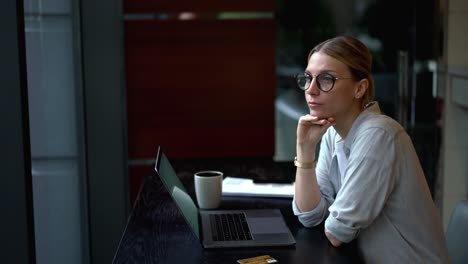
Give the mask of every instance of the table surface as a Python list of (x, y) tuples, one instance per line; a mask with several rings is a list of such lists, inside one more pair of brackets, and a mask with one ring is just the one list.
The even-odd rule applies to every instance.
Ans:
[[(238, 259), (247, 258), (262, 255), (269, 255), (278, 260), (278, 263), (363, 263), (355, 241), (335, 249), (324, 236), (323, 226), (304, 228), (293, 214), (291, 204), (291, 199), (281, 198), (223, 197), (220, 209), (273, 208), (280, 209), (290, 229), (296, 240), (296, 245), (292, 247), (260, 248), (205, 249), (204, 249), (191, 230), (156, 174), (152, 173), (146, 176), (141, 186), (140, 190), (114, 258), (113, 263), (214, 263), (218, 264), (227, 263), (237, 263)], [(193, 178), (180, 178), (193, 198)]]

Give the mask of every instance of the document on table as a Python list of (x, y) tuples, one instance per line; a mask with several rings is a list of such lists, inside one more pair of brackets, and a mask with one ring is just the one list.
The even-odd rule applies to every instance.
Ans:
[(245, 196), (268, 197), (275, 197), (292, 198), (294, 194), (294, 183), (255, 183), (252, 179), (232, 177), (226, 177), (223, 181), (222, 192), (223, 196)]

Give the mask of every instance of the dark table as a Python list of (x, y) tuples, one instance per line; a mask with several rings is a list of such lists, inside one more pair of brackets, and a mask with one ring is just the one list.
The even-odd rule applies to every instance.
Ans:
[[(203, 249), (200, 243), (187, 224), (169, 195), (163, 186), (158, 176), (154, 173), (146, 176), (141, 186), (140, 190), (114, 258), (113, 263), (214, 263), (218, 264), (227, 263), (234, 264), (239, 259), (262, 255), (270, 255), (281, 263), (363, 263), (355, 242), (335, 248), (329, 243), (324, 234), (322, 226), (311, 228), (304, 228), (293, 214), (291, 204), (291, 199), (279, 198), (222, 197), (221, 209), (266, 208), (276, 208), (280, 209), (296, 240), (296, 245), (292, 247), (266, 248)], [(187, 177), (181, 179), (190, 194), (194, 197), (193, 184), (193, 178)]]

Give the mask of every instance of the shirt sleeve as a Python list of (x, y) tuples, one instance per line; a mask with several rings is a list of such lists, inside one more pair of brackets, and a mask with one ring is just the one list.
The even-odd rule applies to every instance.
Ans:
[(333, 202), (335, 194), (333, 186), (329, 178), (329, 171), (330, 165), (332, 161), (332, 155), (333, 151), (330, 143), (333, 142), (331, 138), (332, 138), (331, 132), (329, 129), (323, 137), (320, 146), (320, 152), (318, 162), (315, 170), (318, 184), (320, 189), (321, 195), (320, 201), (317, 207), (310, 211), (302, 212), (298, 209), (294, 197), (292, 204), (292, 208), (295, 215), (298, 216), (298, 220), (305, 226), (308, 227), (315, 226), (321, 223), (325, 219), (328, 214), (328, 208)]
[(333, 204), (329, 208), (329, 215), (325, 222), (325, 230), (342, 242), (349, 242), (358, 236), (360, 230), (369, 226), (382, 210), (388, 197), (393, 189), (395, 178), (395, 162), (396, 158), (395, 147), (395, 136), (381, 128), (370, 128), (360, 133), (352, 144), (352, 148), (348, 160), (348, 166), (346, 170), (342, 185)]
[(329, 205), (323, 197), (322, 197), (317, 207), (310, 211), (304, 212), (300, 212), (296, 205), (295, 200), (294, 198), (292, 203), (294, 215), (298, 216), (298, 220), (306, 227), (309, 227), (316, 226), (322, 222), (325, 218), (327, 215)]

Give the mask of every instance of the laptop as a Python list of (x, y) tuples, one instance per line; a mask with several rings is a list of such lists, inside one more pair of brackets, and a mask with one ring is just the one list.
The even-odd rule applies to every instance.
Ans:
[(198, 208), (194, 201), (188, 193), (179, 179), (168, 159), (161, 149), (161, 147), (158, 147), (155, 170), (188, 224), (204, 248), (220, 248), (253, 247), (288, 246), (293, 246), (296, 242), (287, 225), (279, 209), (256, 209), (234, 210), (203, 210)]

